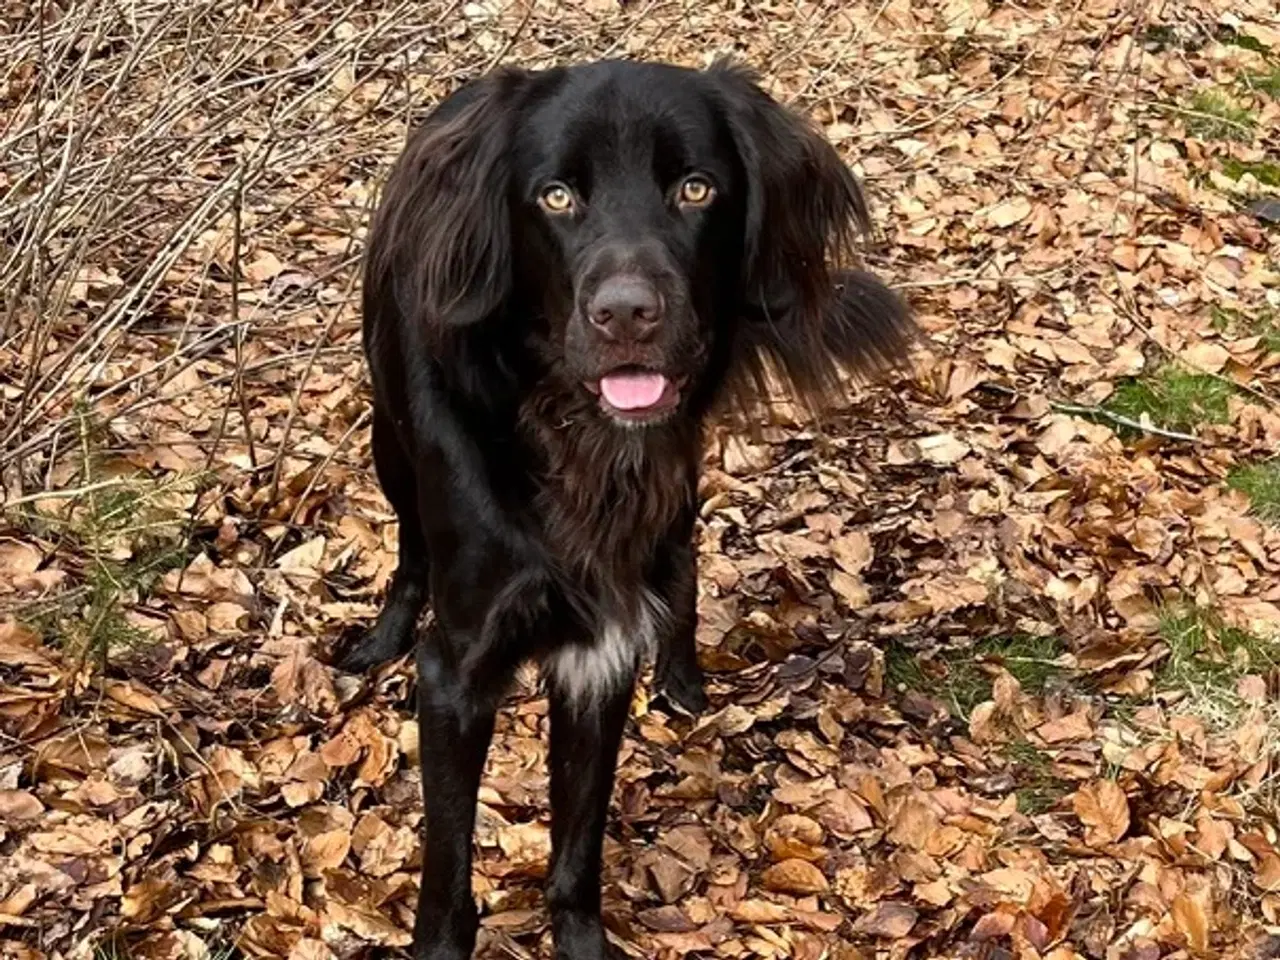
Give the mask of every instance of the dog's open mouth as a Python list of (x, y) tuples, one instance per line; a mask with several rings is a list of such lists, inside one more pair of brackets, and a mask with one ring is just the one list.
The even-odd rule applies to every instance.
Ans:
[(678, 406), (684, 378), (672, 378), (658, 371), (638, 366), (624, 366), (611, 371), (594, 383), (589, 383), (587, 387), (599, 396), (601, 405), (608, 413), (618, 419), (639, 422), (650, 421), (664, 417)]

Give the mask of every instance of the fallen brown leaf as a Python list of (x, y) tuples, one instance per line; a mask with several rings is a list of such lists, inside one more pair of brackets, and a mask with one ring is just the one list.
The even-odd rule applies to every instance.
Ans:
[(761, 881), (766, 888), (773, 891), (803, 895), (826, 892), (829, 888), (828, 881), (817, 867), (805, 860), (797, 859), (788, 859), (770, 866), (761, 874)]
[(1123, 790), (1114, 781), (1103, 779), (1081, 787), (1073, 797), (1073, 809), (1085, 827), (1085, 842), (1092, 846), (1104, 846), (1118, 841), (1129, 831), (1130, 815), (1128, 801)]
[(906, 937), (915, 925), (919, 917), (918, 911), (904, 904), (892, 902), (886, 902), (880, 904), (857, 920), (854, 925), (855, 932), (884, 939), (897, 940)]

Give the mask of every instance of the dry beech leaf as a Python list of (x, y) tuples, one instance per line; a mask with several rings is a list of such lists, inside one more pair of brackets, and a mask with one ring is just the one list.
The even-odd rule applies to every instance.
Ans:
[(1219, 860), (1226, 851), (1234, 832), (1230, 822), (1216, 820), (1209, 816), (1203, 814), (1196, 819), (1196, 833), (1195, 848), (1211, 860)]
[(1269, 853), (1262, 857), (1257, 866), (1254, 876), (1254, 884), (1262, 891), (1268, 893), (1275, 893), (1280, 892), (1280, 854)]
[(824, 802), (817, 812), (818, 818), (824, 827), (842, 839), (851, 839), (855, 834), (874, 828), (874, 823), (866, 806), (850, 791), (846, 789), (831, 790), (824, 797)]
[(1104, 779), (1082, 786), (1073, 797), (1073, 809), (1085, 828), (1085, 842), (1094, 847), (1104, 846), (1119, 841), (1128, 830), (1130, 823), (1130, 813), (1128, 801), (1123, 790), (1114, 781)]
[(37, 571), (42, 561), (42, 554), (34, 545), (20, 541), (3, 539), (0, 543), (0, 584), (4, 585), (0, 590), (6, 592), (16, 583)]
[(1027, 197), (1017, 196), (1004, 201), (987, 211), (987, 218), (995, 227), (1006, 228), (1018, 223), (1025, 219), (1032, 213), (1032, 203)]
[(1183, 358), (1191, 364), (1205, 370), (1210, 373), (1220, 373), (1231, 358), (1229, 351), (1220, 344), (1202, 342), (1189, 347), (1182, 354)]
[(245, 276), (256, 283), (264, 283), (283, 271), (284, 267), (280, 260), (270, 251), (264, 250), (257, 253), (254, 258), (243, 264), (242, 268)]
[(783, 905), (758, 899), (750, 899), (739, 902), (729, 909), (729, 913), (735, 919), (743, 923), (760, 924), (773, 924), (786, 922), (792, 918), (792, 911)]
[(825, 834), (819, 823), (806, 816), (795, 814), (785, 814), (772, 823), (766, 835), (766, 842), (775, 861), (781, 861), (797, 858), (813, 862), (820, 861), (826, 855), (822, 846)]
[(845, 604), (852, 610), (862, 609), (871, 603), (871, 597), (869, 589), (865, 582), (859, 577), (851, 575), (841, 570), (832, 570), (829, 576), (829, 582), (831, 587)]
[(336, 960), (336, 956), (326, 943), (321, 940), (310, 938), (304, 938), (297, 941), (293, 946), (288, 955), (287, 960)]
[(45, 810), (44, 804), (34, 795), (24, 790), (0, 790), (0, 824), (9, 821), (33, 820), (39, 817)]
[(854, 932), (884, 939), (896, 940), (907, 936), (915, 925), (919, 916), (918, 911), (908, 905), (892, 902), (884, 902), (859, 918), (854, 925)]
[(38, 899), (39, 889), (33, 882), (17, 886), (7, 897), (0, 899), (0, 919), (21, 917)]
[(698, 928), (679, 907), (673, 904), (668, 904), (663, 906), (641, 911), (637, 915), (637, 919), (649, 929), (657, 932), (674, 933), (688, 933)]
[(1094, 735), (1093, 725), (1086, 710), (1081, 710), (1042, 724), (1036, 728), (1037, 734), (1049, 744), (1089, 739)]
[(1195, 953), (1203, 953), (1209, 949), (1209, 921), (1203, 906), (1195, 899), (1185, 894), (1181, 894), (1173, 899), (1170, 911), (1176, 927), (1186, 938), (1188, 947)]
[(1078, 434), (1077, 425), (1073, 418), (1063, 415), (1056, 415), (1045, 430), (1040, 434), (1036, 441), (1038, 449), (1047, 456), (1055, 457), (1064, 450), (1067, 446)]
[(1009, 910), (998, 910), (982, 915), (974, 925), (971, 935), (972, 940), (980, 942), (995, 940), (1009, 936), (1013, 930), (1018, 918), (1016, 914)]
[(412, 937), (411, 933), (390, 922), (375, 911), (337, 902), (329, 902), (325, 908), (326, 916), (337, 925), (350, 930), (365, 940), (388, 947), (406, 947), (412, 945)]
[(344, 829), (337, 829), (318, 834), (309, 838), (300, 852), (307, 877), (321, 877), (326, 870), (338, 867), (344, 861), (351, 846), (351, 833)]
[(842, 570), (851, 576), (861, 574), (874, 560), (874, 550), (870, 535), (858, 529), (833, 540), (830, 545), (831, 555)]
[(536, 822), (531, 822), (501, 827), (498, 832), (498, 843), (508, 861), (519, 868), (540, 871), (549, 858), (551, 850), (550, 831), (546, 825)]
[(788, 859), (770, 866), (761, 874), (761, 880), (766, 889), (799, 895), (806, 895), (826, 892), (829, 888), (828, 882), (820, 870), (809, 861), (798, 859)]
[(918, 439), (916, 444), (922, 458), (929, 463), (940, 466), (951, 466), (967, 456), (970, 451), (969, 445), (958, 439), (954, 434), (945, 433)]
[(121, 915), (138, 924), (144, 924), (154, 921), (163, 911), (174, 891), (171, 883), (159, 877), (146, 877), (129, 887), (122, 897), (120, 907)]
[(153, 716), (162, 716), (171, 709), (170, 705), (151, 691), (146, 690), (137, 683), (107, 680), (103, 686), (104, 692), (114, 701), (141, 713)]

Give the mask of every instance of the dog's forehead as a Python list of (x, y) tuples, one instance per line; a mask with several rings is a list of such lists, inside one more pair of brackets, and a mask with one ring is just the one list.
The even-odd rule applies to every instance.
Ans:
[(678, 166), (714, 160), (721, 144), (715, 106), (700, 75), (693, 71), (623, 63), (566, 72), (560, 85), (533, 107), (526, 120), (524, 140), (536, 143), (538, 166), (568, 167), (586, 164), (598, 168), (632, 168), (652, 165), (656, 157)]

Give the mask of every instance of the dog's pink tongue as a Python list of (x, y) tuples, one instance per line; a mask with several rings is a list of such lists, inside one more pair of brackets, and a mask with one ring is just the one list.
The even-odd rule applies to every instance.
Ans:
[(606, 401), (617, 410), (639, 410), (653, 406), (663, 397), (667, 384), (667, 379), (661, 373), (636, 371), (609, 373), (600, 380), (600, 390)]

